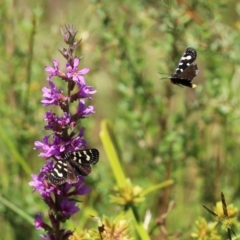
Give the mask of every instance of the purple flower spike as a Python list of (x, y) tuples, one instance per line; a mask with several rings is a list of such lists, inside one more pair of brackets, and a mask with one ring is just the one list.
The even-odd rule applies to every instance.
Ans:
[[(44, 118), (46, 124), (44, 129), (51, 132), (40, 141), (34, 141), (35, 149), (40, 150), (39, 156), (46, 160), (38, 174), (31, 174), (32, 179), (29, 183), (33, 190), (39, 194), (48, 207), (48, 214), (39, 213), (35, 218), (35, 229), (45, 229), (45, 234), (41, 234), (40, 237), (45, 240), (67, 240), (72, 235), (72, 231), (63, 228), (64, 224), (71, 216), (79, 211), (79, 201), (75, 200), (78, 197), (90, 193), (89, 187), (84, 184), (84, 177), (88, 175), (91, 171), (91, 165), (94, 165), (98, 161), (99, 153), (97, 149), (87, 149), (87, 143), (84, 136), (85, 129), (79, 123), (81, 119), (89, 116), (94, 113), (94, 107), (85, 103), (84, 99), (93, 100), (93, 94), (97, 93), (93, 87), (87, 85), (84, 76), (89, 72), (89, 68), (85, 68), (78, 70), (80, 62), (79, 58), (74, 57), (73, 53), (79, 42), (75, 40), (76, 32), (74, 28), (67, 25), (65, 33), (62, 31), (64, 40), (69, 46), (60, 51), (66, 60), (66, 72), (59, 70), (59, 61), (55, 59), (52, 66), (46, 66), (45, 71), (49, 74), (47, 78), (49, 87), (42, 87), (43, 97), (41, 103), (43, 107), (55, 107), (46, 111)], [(64, 90), (59, 90), (59, 83), (52, 80), (61, 80), (61, 85), (66, 84)], [(54, 109), (58, 114), (55, 114)]]

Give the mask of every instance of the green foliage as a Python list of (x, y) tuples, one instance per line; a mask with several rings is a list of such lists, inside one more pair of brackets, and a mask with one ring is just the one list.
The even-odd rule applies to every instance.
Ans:
[[(86, 181), (92, 187), (92, 193), (80, 203), (81, 213), (73, 219), (69, 229), (95, 227), (89, 215), (99, 216), (106, 215), (113, 220), (123, 208), (110, 201), (115, 185), (118, 189), (116, 196), (126, 196), (126, 183), (131, 183), (128, 187), (128, 193), (133, 193), (137, 186), (141, 187), (140, 202), (131, 206), (127, 213), (136, 240), (144, 233), (154, 239), (189, 239), (191, 235), (196, 239), (209, 239), (196, 235), (201, 228), (214, 229), (214, 239), (224, 239), (226, 231), (218, 232), (214, 226), (201, 217), (205, 213), (201, 205), (212, 205), (219, 200), (219, 193), (223, 191), (227, 199), (236, 205), (240, 204), (239, 191), (240, 187), (239, 174), (240, 113), (239, 108), (240, 98), (238, 92), (240, 88), (239, 73), (240, 55), (239, 14), (240, 4), (236, 1), (187, 1), (109, 1), (105, 0), (61, 2), (57, 5), (49, 1), (39, 3), (38, 7), (33, 8), (31, 1), (15, 2), (5, 0), (1, 3), (0, 14), (1, 23), (0, 44), (1, 59), (0, 64), (1, 78), (0, 111), (1, 117), (0, 136), (1, 152), (0, 156), (1, 196), (0, 212), (1, 218), (1, 230), (7, 231), (6, 240), (26, 239), (26, 231), (29, 239), (38, 239), (38, 233), (27, 220), (38, 212), (48, 212), (41, 200), (28, 185), (31, 173), (37, 173), (44, 162), (33, 149), (33, 143), (47, 133), (43, 131), (44, 108), (40, 105), (41, 89), (45, 84), (44, 66), (52, 64), (53, 59), (58, 58), (61, 66), (61, 57), (57, 51), (62, 45), (59, 28), (67, 23), (75, 25), (78, 30), (78, 39), (82, 38), (79, 50), (82, 56), (82, 64), (92, 70), (87, 79), (98, 91), (96, 98), (96, 115), (84, 122), (88, 139), (89, 146), (100, 148), (101, 158)], [(183, 88), (173, 85), (167, 80), (159, 80), (164, 76), (158, 72), (172, 74), (186, 46), (193, 46), (198, 52), (197, 62), (201, 73), (193, 80), (198, 86), (196, 90)], [(169, 210), (170, 200), (174, 200), (176, 204)], [(102, 144), (98, 137), (101, 125)], [(111, 119), (112, 124), (107, 121), (102, 119)]]

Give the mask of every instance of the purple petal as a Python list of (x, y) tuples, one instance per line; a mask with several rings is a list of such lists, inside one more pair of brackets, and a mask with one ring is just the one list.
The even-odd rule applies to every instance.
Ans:
[(45, 71), (50, 73), (50, 74), (47, 79), (48, 80), (50, 80), (53, 76), (57, 76), (58, 72), (59, 72), (58, 61), (55, 59), (53, 62), (54, 68), (50, 66), (46, 66), (45, 69)]
[(72, 215), (77, 212), (79, 211), (79, 207), (76, 206), (76, 202), (75, 201), (71, 201), (65, 198), (66, 199), (63, 199), (60, 205), (61, 205), (61, 213), (62, 211), (63, 215), (68, 216)]
[(75, 70), (76, 69), (77, 69), (80, 61), (79, 58), (74, 58), (73, 65)]
[(85, 68), (83, 69), (82, 69), (79, 71), (78, 72), (79, 75), (83, 75), (89, 72), (90, 69), (89, 68)]
[(36, 229), (40, 229), (43, 225), (43, 221), (42, 221), (44, 214), (42, 213), (40, 213), (36, 215), (34, 223), (35, 223), (35, 227)]

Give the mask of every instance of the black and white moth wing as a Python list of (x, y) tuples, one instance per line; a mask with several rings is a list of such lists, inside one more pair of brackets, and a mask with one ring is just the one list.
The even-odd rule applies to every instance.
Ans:
[(68, 174), (67, 172), (66, 182), (70, 184), (73, 184), (78, 182), (78, 176), (80, 176), (76, 173), (76, 169), (72, 166), (70, 162), (66, 163), (68, 164)]
[(93, 165), (97, 163), (99, 158), (99, 151), (96, 149), (88, 149), (86, 150), (82, 150), (74, 152), (68, 153), (66, 154), (65, 158), (69, 159), (70, 163), (75, 170), (77, 175), (86, 176), (90, 174), (91, 170), (91, 164)]
[[(62, 184), (66, 182), (66, 180), (69, 170), (68, 162), (62, 160), (58, 160), (53, 169), (50, 173), (48, 177), (49, 180), (53, 183), (58, 185)], [(70, 170), (71, 172), (71, 169)]]
[[(65, 161), (59, 160), (54, 167), (53, 171), (49, 174), (49, 179), (53, 184), (60, 185), (66, 182), (70, 184), (74, 184), (74, 183), (78, 182), (78, 176), (80, 175), (85, 176), (87, 175), (80, 174), (84, 171), (80, 172), (78, 171), (75, 166), (76, 163), (72, 161)], [(89, 171), (88, 175), (90, 173)], [(91, 172), (91, 169), (90, 170)]]
[(194, 84), (192, 84), (192, 80), (196, 77), (199, 71), (197, 65), (198, 64), (191, 64), (187, 69), (179, 74), (173, 74), (170, 78), (172, 83), (175, 84), (185, 86), (192, 88), (194, 88), (197, 86)]
[(75, 170), (75, 174), (78, 176), (85, 176), (89, 175), (91, 171), (91, 167), (90, 164), (79, 164), (78, 162), (74, 161), (71, 160), (70, 163)]
[(85, 150), (81, 150), (73, 152), (66, 153), (64, 156), (64, 159), (67, 160), (71, 160), (76, 162), (80, 164), (96, 164), (98, 162), (99, 156), (99, 151), (96, 149), (87, 149)]
[(188, 67), (182, 72), (177, 75), (177, 77), (181, 79), (185, 79), (191, 81), (196, 77), (199, 71), (196, 63), (194, 64), (192, 64)]
[(181, 73), (191, 65), (191, 63), (192, 63), (196, 60), (197, 56), (197, 54), (196, 50), (190, 47), (188, 47), (185, 51), (180, 59), (179, 64), (178, 62), (178, 66), (175, 71), (175, 74), (179, 74)]

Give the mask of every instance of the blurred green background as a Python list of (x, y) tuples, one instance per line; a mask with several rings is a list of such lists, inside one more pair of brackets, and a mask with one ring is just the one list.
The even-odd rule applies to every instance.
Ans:
[[(68, 224), (69, 229), (82, 229), (95, 225), (89, 216), (93, 215), (115, 217), (122, 209), (110, 203), (109, 197), (115, 184), (113, 175), (99, 136), (101, 120), (109, 119), (113, 122), (115, 134), (120, 147), (122, 164), (126, 174), (134, 184), (139, 185), (144, 189), (168, 179), (174, 179), (174, 185), (148, 195), (145, 202), (139, 205), (140, 218), (143, 222), (147, 211), (151, 211), (151, 221), (148, 227), (152, 239), (189, 239), (195, 228), (194, 223), (201, 215), (211, 220), (211, 216), (202, 208), (202, 204), (212, 207), (220, 198), (220, 191), (224, 192), (227, 202), (239, 207), (240, 201), (240, 161), (239, 157), (240, 131), (240, 3), (234, 0), (230, 1), (181, 0), (175, 1), (136, 1), (132, 0), (114, 1), (20, 1), (2, 0), (0, 4), (1, 29), (0, 34), (0, 115), (0, 239), (12, 240), (37, 239), (40, 232), (36, 230), (31, 222), (36, 213), (49, 211), (37, 193), (33, 193), (28, 183), (31, 179), (30, 174), (38, 173), (45, 160), (38, 157), (39, 152), (33, 150), (33, 143), (49, 133), (43, 130), (43, 117), (47, 108), (41, 107), (42, 87), (47, 86), (44, 66), (52, 64), (53, 59), (59, 59), (61, 68), (65, 68), (65, 62), (58, 50), (65, 46), (61, 36), (60, 28), (67, 24), (73, 24), (78, 31), (77, 38), (82, 40), (77, 54), (82, 57), (80, 68), (89, 67), (91, 72), (86, 75), (86, 81), (98, 90), (92, 103), (97, 113), (81, 123), (86, 129), (86, 138), (90, 147), (97, 147), (101, 154), (100, 160), (86, 180), (93, 192), (82, 199), (81, 210)], [(195, 89), (182, 88), (171, 84), (169, 80), (160, 79), (173, 73), (182, 54), (187, 46), (195, 47), (198, 54), (197, 62), (201, 73), (193, 81), (199, 86)], [(176, 202), (163, 225), (169, 234), (168, 238), (162, 232), (157, 220), (167, 211), (170, 201)]]

